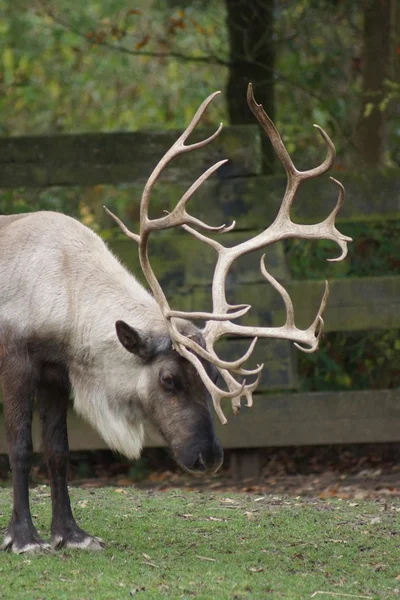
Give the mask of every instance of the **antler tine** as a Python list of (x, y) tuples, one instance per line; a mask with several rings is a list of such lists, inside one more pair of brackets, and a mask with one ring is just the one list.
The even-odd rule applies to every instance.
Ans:
[(266, 279), (280, 294), (284, 302), (286, 309), (286, 326), (291, 328), (294, 324), (294, 309), (293, 304), (290, 297), (288, 293), (282, 285), (270, 274), (268, 272), (265, 266), (265, 254), (261, 258), (260, 265), (261, 271), (263, 275)]
[[(194, 340), (180, 333), (174, 322), (170, 322), (170, 331), (173, 339), (176, 345), (190, 350), (198, 355), (202, 358), (214, 364), (219, 369), (225, 369), (239, 374), (243, 374), (241, 368), (251, 355), (257, 342), (257, 337), (254, 337), (248, 349), (244, 355), (235, 361), (226, 361), (219, 358), (213, 350), (205, 349), (194, 341)], [(187, 318), (188, 314), (180, 313)], [(211, 343), (209, 347), (213, 347)]]
[[(227, 362), (222, 360), (212, 351), (211, 353), (200, 346), (193, 340), (181, 334), (173, 322), (170, 325), (174, 341), (180, 354), (186, 358), (194, 365), (207, 389), (211, 395), (216, 412), (220, 419), (222, 424), (226, 424), (227, 421), (223, 413), (220, 403), (222, 398), (231, 398), (234, 412), (240, 408), (240, 398), (243, 393), (247, 397), (249, 407), (251, 404), (251, 391), (256, 387), (261, 376), (260, 374), (264, 365), (260, 365), (255, 369), (250, 371), (242, 369), (241, 366), (249, 358), (253, 351), (257, 340), (257, 336), (253, 339), (245, 355), (236, 361)], [(228, 387), (228, 391), (218, 388), (210, 379), (198, 357), (199, 356), (213, 363), (219, 370)], [(252, 384), (246, 386), (246, 379), (241, 383), (237, 382), (230, 373), (234, 372), (243, 375), (257, 375), (257, 380)]]
[(261, 126), (269, 138), (278, 157), (281, 161), (287, 172), (290, 176), (294, 176), (300, 180), (316, 177), (324, 173), (330, 169), (334, 162), (336, 154), (334, 145), (327, 133), (319, 125), (314, 125), (318, 130), (320, 134), (327, 146), (327, 155), (322, 164), (315, 168), (305, 171), (298, 171), (295, 166), (283, 142), (281, 137), (274, 124), (265, 112), (262, 105), (255, 101), (252, 84), (249, 82), (247, 95), (248, 105), (259, 122)]
[(264, 363), (261, 364), (256, 367), (258, 368), (252, 369), (238, 369), (236, 372), (237, 374), (245, 376), (258, 375), (256, 374), (261, 373), (264, 367)]
[(201, 319), (206, 320), (225, 321), (239, 318), (243, 316), (248, 312), (251, 307), (250, 305), (246, 305), (240, 309), (235, 312), (224, 314), (220, 314), (204, 312), (191, 312), (177, 311), (171, 310), (166, 312), (165, 317), (169, 319), (174, 318), (178, 318)]
[(151, 174), (147, 182), (143, 191), (141, 203), (141, 226), (148, 220), (148, 207), (151, 192), (160, 174), (166, 167), (172, 159), (179, 155), (205, 146), (210, 143), (218, 136), (223, 126), (221, 122), (216, 131), (206, 139), (196, 143), (186, 146), (184, 142), (196, 127), (200, 121), (203, 114), (208, 106), (215, 97), (222, 92), (218, 91), (207, 97), (200, 106), (186, 129), (161, 159)]
[(247, 407), (251, 407), (253, 404), (253, 399), (252, 395), (253, 393), (257, 388), (260, 382), (262, 373), (262, 370), (260, 370), (255, 381), (247, 386), (246, 387), (244, 391), (247, 401)]
[(299, 172), (299, 174), (303, 180), (306, 179), (318, 177), (326, 172), (333, 166), (336, 156), (336, 152), (335, 147), (332, 141), (326, 132), (318, 125), (314, 124), (314, 127), (317, 128), (327, 147), (327, 155), (324, 161), (318, 166), (312, 169), (305, 171)]
[[(261, 269), (263, 274), (267, 280), (280, 294), (284, 302), (286, 309), (286, 321), (284, 325), (280, 327), (256, 327), (239, 325), (230, 321), (221, 322), (214, 326), (214, 322), (210, 322), (208, 326), (213, 328), (210, 335), (210, 339), (217, 338), (228, 334), (245, 337), (256, 336), (263, 338), (271, 338), (286, 339), (295, 342), (295, 346), (300, 350), (307, 353), (311, 353), (317, 350), (323, 331), (323, 323), (322, 315), (326, 306), (329, 293), (329, 289), (328, 282), (325, 282), (325, 289), (317, 315), (309, 329), (303, 330), (297, 328), (294, 321), (294, 313), (293, 304), (288, 293), (266, 269), (262, 257), (261, 262)], [(307, 347), (300, 345), (305, 343)], [(209, 344), (208, 338), (206, 343)]]
[(262, 104), (259, 104), (255, 101), (252, 84), (249, 82), (247, 94), (247, 101), (250, 108), (254, 115), (255, 115), (261, 126), (270, 139), (274, 149), (279, 159), (280, 159), (288, 174), (295, 175), (297, 171), (283, 142), (280, 135), (272, 121), (264, 111)]
[(110, 215), (119, 226), (124, 233), (130, 238), (134, 240), (138, 243), (140, 243), (140, 236), (130, 231), (120, 219), (105, 206), (103, 206), (104, 210)]
[[(261, 272), (267, 280), (280, 294), (285, 304), (287, 317), (286, 320), (285, 327), (290, 328), (295, 327), (294, 318), (294, 310), (292, 301), (288, 293), (285, 289), (266, 269), (264, 261), (265, 255), (263, 255), (261, 259)], [(320, 338), (322, 335), (324, 321), (323, 323), (322, 315), (325, 309), (329, 295), (329, 285), (326, 280), (324, 294), (316, 317), (314, 321), (307, 331), (314, 335), (317, 328), (319, 325), (319, 330), (318, 334), (312, 342), (310, 348), (305, 348), (296, 343), (295, 346), (302, 351), (308, 353), (316, 352), (315, 351), (318, 347)]]
[(178, 226), (187, 226), (186, 224), (191, 223), (211, 232), (224, 233), (228, 229), (225, 225), (219, 226), (210, 226), (198, 219), (186, 213), (186, 205), (200, 185), (206, 180), (220, 167), (228, 161), (226, 160), (222, 160), (212, 166), (196, 180), (184, 194), (181, 198), (176, 206), (171, 212), (165, 211), (166, 216), (156, 219), (151, 220), (147, 222), (147, 230), (149, 231), (172, 228)]
[(261, 377), (261, 373), (262, 369), (259, 369), (255, 381), (250, 384), (246, 385), (240, 384), (235, 380), (230, 372), (226, 371), (221, 371), (221, 374), (226, 384), (229, 389), (236, 389), (239, 394), (231, 399), (232, 405), (233, 414), (238, 416), (241, 406), (241, 397), (245, 396), (247, 400), (246, 406), (251, 407), (253, 403), (252, 392), (258, 387)]
[(331, 213), (328, 217), (325, 222), (327, 225), (332, 227), (332, 230), (337, 237), (337, 242), (342, 250), (342, 254), (338, 257), (329, 259), (326, 259), (330, 262), (337, 262), (343, 260), (347, 255), (348, 250), (347, 246), (347, 242), (351, 242), (352, 238), (348, 236), (343, 235), (336, 229), (335, 224), (335, 219), (343, 205), (344, 201), (345, 193), (344, 187), (339, 181), (332, 177), (330, 178), (339, 188), (339, 193), (337, 203), (335, 207)]
[(328, 281), (325, 281), (325, 288), (324, 292), (317, 315), (314, 321), (307, 331), (314, 336), (314, 342), (310, 348), (305, 348), (297, 343), (293, 344), (300, 350), (305, 353), (312, 353), (316, 351), (319, 347), (319, 343), (323, 335), (324, 331), (324, 321), (322, 316), (326, 306), (329, 295), (329, 286)]
[[(215, 240), (204, 235), (191, 227), (187, 225), (183, 225), (182, 228), (198, 239), (206, 243), (214, 248), (218, 252), (224, 248), (220, 243)], [(224, 233), (232, 229), (235, 225), (235, 220), (229, 228), (225, 228), (223, 232)]]
[[(179, 350), (182, 356), (183, 356), (194, 365), (205, 386), (208, 390), (213, 400), (213, 404), (217, 414), (219, 417), (222, 424), (226, 424), (227, 422), (220, 404), (222, 398), (229, 398), (233, 399), (241, 396), (246, 386), (246, 382), (245, 380), (240, 384), (235, 381), (238, 387), (233, 388), (228, 391), (220, 389), (211, 381), (198, 357), (183, 346)], [(223, 377), (224, 373), (223, 368), (220, 372)]]
[(185, 193), (182, 197), (178, 204), (176, 208), (178, 210), (182, 207), (184, 210), (189, 200), (204, 181), (208, 179), (219, 167), (227, 163), (228, 162), (227, 158), (218, 162), (205, 171), (191, 186)]
[[(202, 103), (196, 112), (191, 121), (183, 133), (177, 141), (185, 141), (196, 127), (199, 123), (202, 117), (208, 106), (216, 96), (220, 95), (222, 91), (216, 91), (208, 96)], [(211, 142), (219, 133), (223, 125), (220, 123), (218, 130), (208, 138), (196, 144), (192, 144), (191, 146), (193, 149), (201, 147)]]

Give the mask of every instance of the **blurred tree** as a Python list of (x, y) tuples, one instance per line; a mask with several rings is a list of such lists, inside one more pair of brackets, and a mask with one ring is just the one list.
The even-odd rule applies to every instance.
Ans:
[(386, 115), (387, 83), (390, 76), (391, 57), (394, 61), (395, 55), (391, 56), (392, 46), (392, 35), (391, 31), (394, 26), (393, 20), (396, 0), (366, 0), (362, 6), (364, 24), (363, 31), (363, 51), (362, 80), (361, 113), (355, 131), (355, 141), (359, 155), (366, 164), (373, 167), (381, 166), (385, 161), (386, 141)]
[[(254, 118), (246, 103), (246, 93), (249, 80), (253, 83), (256, 98), (258, 102), (263, 104), (264, 108), (271, 119), (275, 119), (274, 75), (275, 67), (275, 49), (273, 23), (274, 15), (274, 0), (226, 0), (227, 14), (227, 24), (229, 39), (229, 72), (227, 88), (228, 111), (231, 124), (243, 124), (254, 123)], [(271, 145), (267, 139), (263, 137), (263, 170), (268, 173), (273, 171), (274, 152)]]
[(387, 81), (387, 91), (386, 104), (388, 112), (387, 117), (387, 127), (388, 132), (387, 147), (389, 151), (389, 158), (393, 164), (400, 166), (400, 145), (399, 141), (400, 121), (400, 3), (392, 0), (391, 37), (391, 54), (390, 77)]

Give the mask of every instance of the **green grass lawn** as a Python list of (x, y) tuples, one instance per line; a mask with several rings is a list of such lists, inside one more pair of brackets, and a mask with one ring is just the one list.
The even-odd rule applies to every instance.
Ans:
[[(75, 517), (88, 532), (101, 536), (108, 545), (102, 554), (68, 550), (46, 555), (24, 555), (0, 554), (0, 597), (9, 600), (105, 600), (162, 598), (233, 599), (304, 599), (313, 597), (319, 600), (355, 598), (400, 599), (400, 500), (390, 498), (377, 501), (296, 499), (268, 496), (179, 491), (155, 493), (133, 489), (103, 488), (94, 490), (71, 489)], [(50, 495), (48, 486), (40, 486), (32, 490), (32, 513), (40, 533), (47, 540), (50, 520)], [(9, 488), (0, 488), (0, 526), (3, 534), (11, 509), (11, 492)]]

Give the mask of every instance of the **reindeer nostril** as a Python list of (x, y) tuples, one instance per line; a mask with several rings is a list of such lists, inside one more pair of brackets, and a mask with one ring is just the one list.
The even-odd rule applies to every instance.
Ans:
[(197, 458), (192, 467), (193, 470), (198, 472), (202, 472), (206, 471), (207, 468), (202, 456), (202, 454), (200, 453)]

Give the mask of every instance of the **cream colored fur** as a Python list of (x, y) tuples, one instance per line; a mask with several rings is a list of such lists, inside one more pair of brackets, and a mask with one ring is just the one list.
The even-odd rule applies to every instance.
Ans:
[[(127, 352), (118, 341), (115, 330), (115, 322), (122, 319), (139, 330), (154, 329), (161, 334), (167, 332), (166, 324), (154, 299), (118, 261), (98, 236), (74, 219), (56, 212), (38, 212), (24, 215), (0, 217), (0, 344), (6, 352), (12, 352), (15, 344), (25, 340), (57, 343), (64, 353), (74, 391), (76, 410), (94, 426), (111, 447), (130, 457), (137, 457), (140, 453), (143, 441), (143, 418), (138, 399), (146, 394), (146, 373), (137, 357)], [(132, 252), (137, 251), (132, 242)]]

